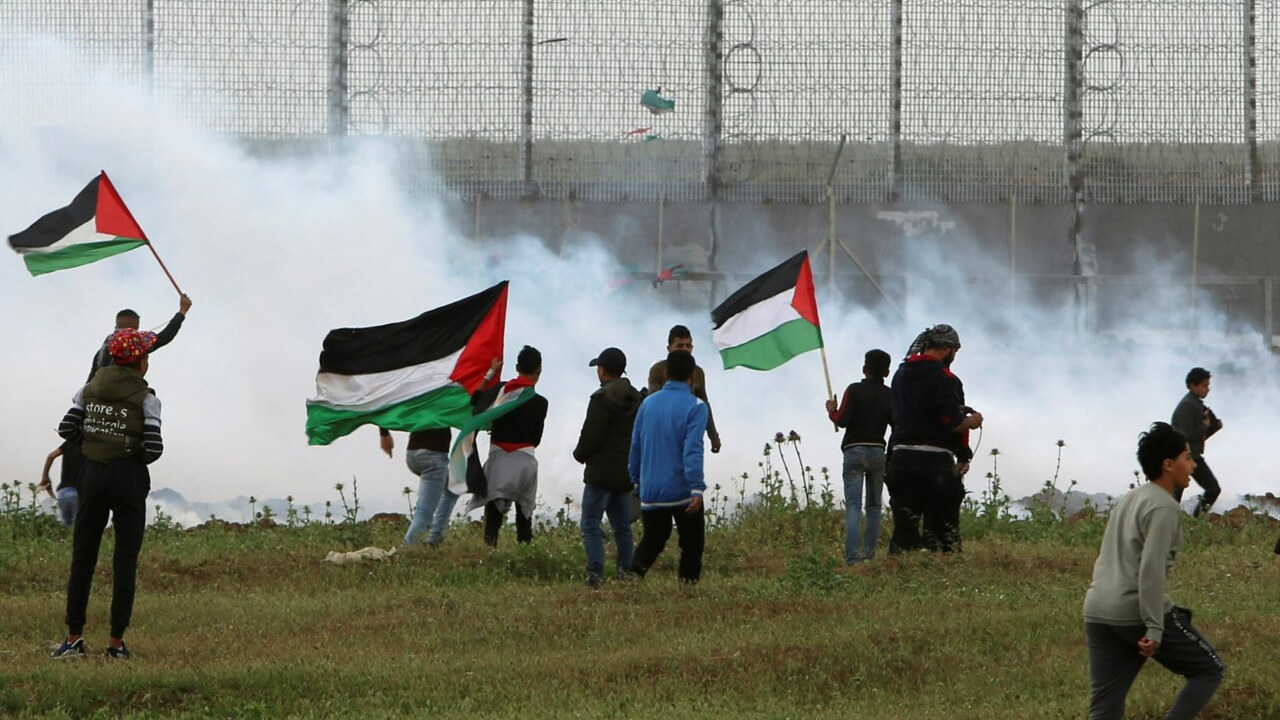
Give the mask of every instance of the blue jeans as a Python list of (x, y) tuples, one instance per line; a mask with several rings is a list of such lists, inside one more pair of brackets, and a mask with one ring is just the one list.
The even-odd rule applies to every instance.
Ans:
[(68, 487), (63, 487), (57, 491), (56, 497), (58, 522), (66, 529), (72, 527), (77, 513), (78, 503), (78, 492), (76, 488)]
[(406, 461), (410, 471), (419, 476), (418, 500), (415, 505), (412, 521), (404, 539), (404, 545), (415, 544), (423, 532), (429, 529), (428, 544), (437, 545), (441, 543), (459, 496), (448, 491), (446, 487), (448, 480), (448, 453), (420, 449), (406, 451)]
[(604, 546), (601, 519), (602, 515), (607, 515), (614, 537), (617, 554), (616, 572), (620, 577), (631, 568), (633, 556), (633, 539), (630, 516), (630, 491), (610, 490), (586, 483), (582, 497), (580, 525), (587, 562), (586, 566), (588, 577), (604, 578)]
[[(874, 557), (880, 529), (882, 509), (882, 492), (885, 476), (885, 449), (875, 446), (854, 445), (844, 451), (843, 471), (845, 510), (845, 555), (847, 564)], [(865, 538), (861, 534), (864, 482), (866, 491), (865, 498), (866, 525)]]

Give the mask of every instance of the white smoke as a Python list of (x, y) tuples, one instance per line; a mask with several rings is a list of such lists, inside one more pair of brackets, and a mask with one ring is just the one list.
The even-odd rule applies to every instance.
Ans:
[[(620, 346), (630, 358), (629, 375), (642, 386), (650, 363), (665, 356), (666, 332), (676, 322), (692, 327), (725, 451), (706, 457), (707, 482), (734, 496), (745, 472), (747, 496), (759, 489), (761, 450), (776, 432), (798, 431), (806, 465), (829, 468), (837, 497), (841, 497), (839, 440), (822, 410), (826, 392), (818, 353), (801, 356), (774, 372), (722, 371), (712, 345), (706, 302), (672, 301), (675, 292), (642, 284), (611, 292), (608, 281), (624, 269), (595, 236), (576, 232), (555, 252), (535, 236), (515, 236), (478, 244), (448, 218), (464, 215), (450, 198), (409, 195), (398, 182), (394, 149), (375, 140), (349, 142), (329, 153), (285, 159), (255, 157), (233, 138), (211, 134), (138, 87), (92, 67), (67, 49), (65, 62), (33, 77), (37, 63), (11, 54), (0, 68), (0, 92), (9, 108), (40, 107), (38, 115), (0, 115), (0, 226), (8, 235), (69, 200), (100, 168), (106, 170), (194, 306), (177, 340), (156, 354), (148, 378), (164, 404), (165, 456), (152, 468), (153, 488), (173, 488), (192, 501), (214, 504), (239, 496), (295, 497), (298, 505), (338, 501), (333, 485), (358, 479), (365, 512), (405, 510), (401, 487), (417, 485), (403, 464), (403, 433), (393, 461), (379, 453), (375, 429), (365, 428), (326, 447), (309, 447), (302, 429), (322, 339), (330, 328), (396, 322), (510, 278), (506, 377), (522, 344), (540, 348), (545, 368), (539, 391), (551, 401), (544, 444), (539, 448), (542, 505), (551, 511), (581, 494), (581, 467), (570, 457), (596, 376), (586, 362), (605, 346)], [(1075, 479), (1082, 491), (1120, 494), (1133, 481), (1135, 436), (1153, 420), (1167, 418), (1181, 394), (1185, 371), (1196, 364), (1216, 371), (1211, 405), (1227, 425), (1207, 453), (1230, 498), (1271, 488), (1254, 469), (1276, 390), (1275, 360), (1212, 334), (1220, 319), (1201, 314), (1202, 342), (1194, 348), (1179, 331), (1181, 295), (1152, 292), (1105, 336), (1075, 335), (1073, 310), (1020, 301), (1016, 334), (1010, 331), (1001, 302), (954, 278), (992, 276), (991, 293), (998, 293), (1002, 259), (984, 256), (962, 226), (948, 227), (948, 244), (916, 242), (898, 270), (914, 273), (905, 324), (886, 308), (865, 308), (819, 297), (835, 394), (860, 377), (863, 352), (877, 346), (899, 358), (916, 332), (937, 321), (954, 324), (965, 342), (954, 369), (964, 380), (970, 403), (987, 417), (969, 486), (978, 492), (996, 447), (1005, 490), (1015, 497), (1032, 493), (1053, 476), (1058, 440), (1065, 440), (1059, 487)], [(160, 325), (177, 309), (177, 295), (145, 249), (92, 265), (32, 279), (16, 255), (0, 264), (5, 404), (0, 420), (0, 478), (35, 482), (43, 456), (60, 442), (54, 431), (119, 308), (139, 310), (144, 328)], [(799, 249), (764, 229), (725, 238), (721, 264), (735, 271), (761, 272)]]

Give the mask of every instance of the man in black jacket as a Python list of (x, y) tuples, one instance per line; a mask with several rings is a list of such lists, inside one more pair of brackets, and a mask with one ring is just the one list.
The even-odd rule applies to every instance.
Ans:
[[(845, 555), (847, 564), (853, 564), (861, 560), (874, 558), (881, 523), (882, 489), (885, 476), (885, 433), (891, 422), (891, 393), (884, 381), (889, 374), (891, 358), (884, 350), (874, 349), (864, 354), (863, 381), (849, 385), (838, 408), (834, 397), (826, 402), (828, 416), (837, 426), (847, 428), (842, 443), (845, 510)], [(866, 530), (864, 540), (861, 527), (864, 484), (865, 490)]]
[(629, 505), (632, 486), (627, 467), (633, 426), (637, 409), (644, 398), (623, 375), (626, 367), (626, 356), (620, 349), (611, 347), (602, 351), (588, 366), (595, 367), (601, 386), (590, 397), (586, 417), (572, 457), (585, 465), (580, 524), (587, 564), (587, 585), (595, 590), (604, 584), (604, 550), (601, 517), (607, 514), (616, 545), (618, 577), (622, 577), (632, 564), (633, 546)]
[(951, 552), (961, 550), (959, 514), (965, 492), (962, 479), (973, 456), (966, 439), (969, 430), (982, 427), (982, 415), (965, 406), (962, 383), (949, 369), (960, 347), (959, 336), (950, 325), (937, 325), (923, 332), (913, 343), (909, 355), (900, 366), (892, 381), (891, 400), (894, 427), (889, 440), (889, 464), (886, 479), (894, 521), (894, 529), (889, 548), (891, 554), (923, 548)]
[[(108, 344), (116, 331), (123, 329), (129, 329), (138, 330), (140, 321), (138, 313), (131, 309), (123, 309), (117, 313), (114, 330), (105, 340), (93, 359), (91, 369), (86, 383), (92, 380), (98, 369), (112, 363), (112, 357), (108, 348)], [(155, 342), (150, 351), (154, 352), (172, 341), (178, 333), (192, 304), (191, 299), (184, 292), (180, 297), (180, 305), (179, 310), (159, 333), (155, 335)]]
[[(1188, 392), (1180, 401), (1172, 414), (1171, 425), (1187, 437), (1192, 457), (1197, 465), (1191, 477), (1205, 490), (1192, 513), (1196, 516), (1209, 510), (1221, 493), (1220, 483), (1203, 458), (1206, 440), (1222, 428), (1223, 424), (1205, 404), (1204, 399), (1210, 393), (1211, 373), (1202, 367), (1195, 367), (1186, 375), (1185, 382)], [(1181, 502), (1183, 491), (1179, 487), (1175, 492), (1175, 499)]]

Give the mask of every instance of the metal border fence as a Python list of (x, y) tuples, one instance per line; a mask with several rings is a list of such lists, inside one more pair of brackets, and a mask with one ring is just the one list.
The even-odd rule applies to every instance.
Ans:
[[(340, 136), (389, 136), (417, 160), (413, 181), (420, 187), (471, 197), (856, 203), (885, 201), (1240, 204), (1280, 201), (1280, 0), (944, 0), (909, 4), (901, 0), (657, 0), (645, 3), (592, 0), (8, 0), (0, 5), (0, 60), (20, 79), (24, 64), (59, 62), (65, 47), (149, 85), (209, 128), (261, 144), (300, 143)], [(0, 123), (42, 122), (37, 92), (0, 115)]]

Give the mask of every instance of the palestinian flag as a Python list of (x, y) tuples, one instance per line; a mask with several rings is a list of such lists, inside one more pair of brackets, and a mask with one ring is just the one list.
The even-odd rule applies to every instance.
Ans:
[(23, 257), (30, 274), (37, 275), (84, 265), (146, 245), (147, 238), (125, 205), (106, 174), (102, 172), (95, 178), (65, 207), (46, 214), (25, 230), (8, 238), (10, 246)]
[(333, 329), (324, 340), (317, 380), (317, 396), (307, 401), (306, 431), (311, 445), (325, 445), (367, 423), (387, 429), (409, 431), (434, 427), (459, 427), (471, 418), (470, 393), (480, 386), (493, 358), (503, 355), (508, 282), (504, 281), (484, 291), (403, 322), (368, 328)]
[(712, 311), (713, 340), (719, 351), (726, 369), (739, 366), (760, 370), (772, 370), (801, 353), (823, 347), (812, 274), (806, 250), (798, 254), (753, 280), (733, 294)]

